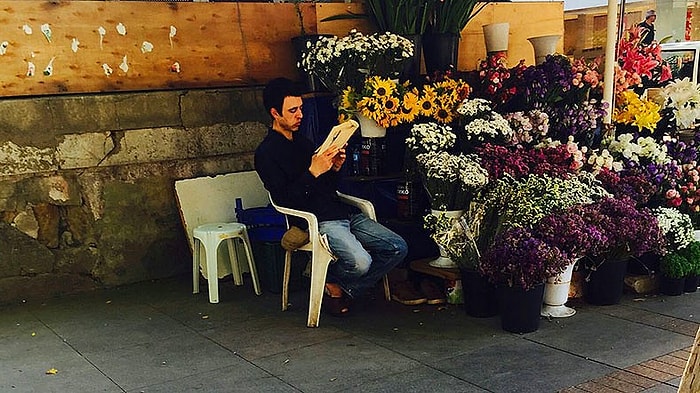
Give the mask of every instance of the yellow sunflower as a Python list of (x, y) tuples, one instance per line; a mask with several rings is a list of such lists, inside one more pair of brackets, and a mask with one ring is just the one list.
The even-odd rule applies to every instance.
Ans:
[(341, 98), (340, 107), (344, 109), (349, 110), (353, 108), (353, 102), (352, 97), (354, 93), (354, 89), (350, 86), (343, 90)]
[(422, 90), (422, 95), (425, 97), (429, 97), (431, 100), (438, 95), (438, 94), (434, 87), (430, 85), (425, 85)]
[(439, 123), (451, 123), (453, 120), (453, 114), (452, 107), (448, 105), (438, 105), (435, 109), (433, 116)]
[(418, 102), (419, 110), (420, 114), (424, 116), (431, 117), (434, 113), (436, 109), (435, 101), (435, 97), (432, 97), (428, 95), (424, 95), (424, 96), (420, 98)]
[(396, 88), (396, 85), (393, 81), (375, 76), (375, 77), (370, 78), (369, 82), (372, 89), (372, 95), (376, 98), (381, 100), (391, 96)]
[(411, 91), (404, 94), (403, 101), (401, 107), (401, 112), (399, 116), (401, 122), (413, 122), (420, 112), (419, 98), (416, 92)]

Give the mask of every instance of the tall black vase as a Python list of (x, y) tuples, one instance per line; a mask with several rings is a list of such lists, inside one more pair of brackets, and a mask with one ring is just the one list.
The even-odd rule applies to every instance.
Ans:
[(685, 279), (684, 287), (684, 291), (688, 293), (696, 292), (700, 283), (700, 276), (696, 274), (690, 274), (692, 275), (688, 275)]
[(422, 38), (423, 53), (427, 74), (431, 75), (438, 71), (445, 71), (452, 67), (457, 68), (459, 51), (460, 35), (451, 33), (425, 33)]
[(461, 273), (465, 310), (468, 315), (481, 318), (492, 317), (498, 314), (499, 305), (495, 286), (489, 282), (487, 278), (483, 276), (478, 272), (473, 270), (461, 269)]
[(622, 297), (624, 286), (624, 278), (626, 274), (628, 265), (628, 260), (618, 261), (612, 261), (606, 260), (594, 270), (587, 269), (584, 273), (587, 277), (584, 286), (584, 298), (587, 303), (594, 305), (609, 305), (618, 304)]
[(544, 293), (544, 282), (528, 290), (524, 290), (520, 287), (510, 287), (506, 286), (498, 287), (499, 302), (500, 306), (501, 325), (503, 330), (515, 333), (527, 333), (535, 331), (539, 328), (540, 322), (540, 314)]
[(413, 56), (405, 61), (400, 77), (402, 81), (408, 80), (412, 81), (416, 79), (420, 76), (422, 52), (422, 34), (414, 34), (412, 35), (405, 35), (404, 37), (409, 40), (413, 43), (414, 49)]
[(301, 62), (304, 52), (308, 50), (309, 45), (314, 45), (321, 37), (332, 37), (332, 35), (324, 34), (309, 34), (307, 35), (292, 37), (291, 39), (295, 54), (296, 65), (300, 76), (300, 80), (304, 83), (309, 93), (310, 92), (327, 92), (328, 90), (318, 77), (311, 73), (305, 72), (301, 66)]

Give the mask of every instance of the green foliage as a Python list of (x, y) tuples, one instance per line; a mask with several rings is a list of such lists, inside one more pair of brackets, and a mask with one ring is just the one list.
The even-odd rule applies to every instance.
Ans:
[(682, 278), (688, 275), (692, 266), (690, 262), (682, 255), (678, 252), (672, 252), (662, 257), (660, 264), (660, 269), (661, 273), (668, 277), (673, 278)]
[(679, 254), (686, 258), (690, 266), (688, 274), (690, 275), (694, 274), (696, 275), (700, 275), (700, 242), (696, 241), (693, 241), (686, 247), (678, 251)]

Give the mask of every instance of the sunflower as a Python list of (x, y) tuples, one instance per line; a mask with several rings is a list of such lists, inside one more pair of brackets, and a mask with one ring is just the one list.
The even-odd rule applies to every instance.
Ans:
[(433, 116), (439, 123), (447, 124), (453, 122), (453, 108), (449, 105), (442, 104), (436, 106)]
[(353, 88), (349, 86), (344, 90), (343, 90), (341, 98), (340, 107), (347, 110), (351, 109), (353, 106), (353, 101), (352, 96), (353, 96), (355, 92), (354, 88)]
[(384, 99), (392, 96), (396, 88), (396, 84), (392, 81), (388, 79), (383, 79), (377, 76), (369, 78), (369, 83), (372, 90), (372, 96), (378, 99)]
[(424, 116), (431, 117), (434, 113), (436, 109), (435, 100), (434, 96), (425, 95), (420, 98), (418, 102), (420, 114)]
[(399, 117), (401, 122), (413, 122), (420, 112), (419, 98), (416, 90), (408, 92), (404, 95), (402, 105), (401, 105)]
[(425, 85), (422, 90), (422, 95), (425, 97), (429, 97), (431, 100), (438, 95), (438, 94), (435, 88), (431, 85)]

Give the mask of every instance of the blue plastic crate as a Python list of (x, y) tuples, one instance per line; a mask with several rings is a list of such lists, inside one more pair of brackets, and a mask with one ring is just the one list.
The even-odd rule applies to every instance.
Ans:
[(242, 206), (242, 199), (236, 198), (236, 214), (238, 222), (245, 224), (251, 241), (268, 242), (279, 242), (286, 231), (286, 223), (285, 216), (274, 209), (271, 205), (264, 207), (260, 207), (244, 209)]

